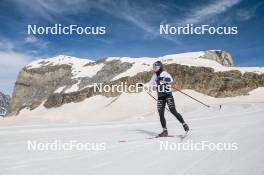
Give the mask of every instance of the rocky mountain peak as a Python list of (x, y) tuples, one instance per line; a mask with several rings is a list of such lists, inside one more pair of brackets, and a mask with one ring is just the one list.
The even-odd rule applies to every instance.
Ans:
[(230, 54), (227, 52), (219, 50), (207, 50), (209, 51), (205, 51), (203, 56), (201, 58), (212, 60), (213, 60), (221, 64), (221, 65), (230, 67), (234, 66), (233, 61), (231, 54)]

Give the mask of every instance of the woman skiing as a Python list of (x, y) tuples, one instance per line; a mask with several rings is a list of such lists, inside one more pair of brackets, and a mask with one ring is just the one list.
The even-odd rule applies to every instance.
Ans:
[(157, 103), (157, 107), (160, 119), (160, 120), (163, 130), (158, 136), (160, 137), (164, 137), (168, 136), (167, 126), (166, 125), (166, 121), (164, 115), (166, 102), (168, 106), (170, 111), (178, 120), (183, 126), (184, 129), (187, 133), (189, 130), (189, 128), (182, 117), (177, 111), (175, 107), (174, 99), (171, 90), (171, 84), (173, 80), (170, 74), (163, 70), (163, 65), (160, 61), (156, 61), (153, 65), (153, 69), (154, 73), (151, 79), (148, 84), (149, 86), (150, 87), (154, 85), (158, 86), (157, 87), (157, 94), (158, 98)]

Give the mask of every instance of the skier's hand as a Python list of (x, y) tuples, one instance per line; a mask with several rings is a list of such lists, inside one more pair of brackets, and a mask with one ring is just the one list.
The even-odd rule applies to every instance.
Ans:
[(145, 85), (142, 83), (137, 83), (137, 87), (143, 87)]
[(161, 85), (168, 84), (168, 82), (161, 80), (160, 83)]
[(157, 80), (161, 81), (165, 78), (162, 77), (158, 77)]

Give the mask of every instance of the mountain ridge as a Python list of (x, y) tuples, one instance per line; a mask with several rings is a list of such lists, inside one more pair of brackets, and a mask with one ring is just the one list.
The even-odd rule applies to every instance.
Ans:
[[(17, 115), (21, 109), (25, 108), (34, 109), (43, 103), (46, 108), (58, 107), (64, 104), (73, 102), (77, 103), (100, 93), (94, 92), (93, 87), (93, 83), (118, 84), (121, 82), (125, 82), (129, 84), (134, 84), (138, 82), (146, 83), (150, 78), (152, 73), (151, 70), (153, 62), (160, 59), (164, 64), (164, 68), (172, 75), (175, 82), (184, 89), (192, 89), (205, 94), (215, 97), (222, 97), (244, 95), (255, 88), (264, 86), (264, 68), (238, 68), (233, 66), (233, 61), (231, 55), (225, 51), (213, 50), (209, 51), (193, 52), (169, 55), (156, 58), (145, 57), (141, 58), (121, 57), (110, 57), (96, 61), (80, 59), (74, 57), (64, 56), (59, 56), (52, 58), (36, 61), (24, 67), (20, 72), (17, 79), (11, 101), (10, 115)], [(100, 95), (109, 96), (117, 96), (121, 93), (103, 93)]]

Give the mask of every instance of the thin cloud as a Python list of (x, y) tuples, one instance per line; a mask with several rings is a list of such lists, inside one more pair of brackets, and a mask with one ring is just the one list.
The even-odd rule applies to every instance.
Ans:
[(0, 65), (1, 69), (0, 70), (0, 83), (1, 81), (0, 91), (3, 91), (4, 93), (11, 94), (17, 77), (18, 72), (21, 70), (22, 66), (23, 67), (34, 59), (32, 56), (25, 54), (17, 52), (9, 51), (0, 51), (0, 59), (1, 57)]
[(34, 57), (29, 54), (27, 54), (15, 51), (17, 45), (13, 42), (6, 39), (0, 38), (0, 68), (1, 66), (0, 73), (0, 83), (1, 81), (0, 91), (10, 94), (13, 88), (18, 73), (21, 69), (23, 67), (30, 62), (34, 60)]
[(236, 13), (237, 17), (238, 17), (237, 19), (241, 21), (242, 19), (242, 21), (251, 19), (251, 18), (255, 17), (256, 13), (256, 12), (260, 7), (264, 5), (264, 2), (260, 2), (258, 3), (252, 7), (250, 8), (238, 9)]
[[(48, 21), (55, 22), (59, 18), (67, 19), (68, 22), (71, 19), (64, 17), (69, 14), (74, 14), (82, 12), (89, 13), (89, 10), (99, 10), (102, 12), (127, 22), (131, 24), (144, 31), (146, 35), (144, 38), (152, 39), (160, 36), (159, 33), (159, 25), (160, 21), (163, 21), (162, 17), (164, 15), (161, 9), (169, 7), (158, 3), (156, 4), (150, 3), (146, 6), (141, 6), (141, 4), (136, 3), (132, 1), (125, 0), (121, 1), (111, 0), (99, 0), (95, 1), (91, 0), (90, 1), (84, 0), (74, 0), (76, 1), (68, 0), (60, 0), (56, 1), (46, 0), (47, 1), (39, 0), (31, 0), (25, 1), (15, 0), (17, 3), (17, 5), (22, 12), (28, 11), (29, 8), (35, 14), (29, 17), (40, 17)], [(164, 38), (175, 42), (173, 38), (161, 36)], [(155, 18), (152, 17), (155, 16)]]
[(232, 7), (236, 5), (241, 1), (239, 0), (224, 0), (220, 1), (214, 1), (214, 2), (204, 6), (194, 8), (190, 10), (190, 14), (189, 12), (188, 15), (175, 22), (177, 24), (194, 24), (201, 23), (209, 19), (214, 18), (218, 15), (223, 13), (230, 9)]
[(34, 36), (30, 35), (31, 36), (27, 36), (25, 39), (25, 43), (34, 43), (38, 42), (38, 39)]
[(122, 1), (101, 1), (101, 5), (97, 6), (98, 9), (115, 17), (125, 21), (131, 24), (144, 31), (146, 35), (145, 36), (144, 38), (150, 39), (154, 39), (158, 37), (161, 37), (177, 44), (181, 44), (181, 42), (174, 35), (174, 37), (162, 35), (159, 34), (159, 25), (161, 20), (162, 22), (164, 14), (161, 9), (164, 8), (168, 8), (167, 6), (159, 4), (149, 4), (146, 8), (145, 6), (141, 6), (135, 3), (132, 3), (126, 0)]
[[(29, 9), (34, 15), (30, 14), (30, 17), (34, 18), (38, 18), (40, 17), (49, 21), (56, 22), (58, 19), (67, 21), (71, 21), (71, 15), (73, 14), (84, 13), (89, 14), (90, 11), (99, 10), (103, 13), (122, 20), (135, 26), (143, 31), (145, 35), (142, 39), (153, 39), (161, 37), (179, 44), (181, 43), (179, 38), (174, 36), (173, 37), (169, 36), (159, 35), (159, 25), (171, 20), (171, 24), (181, 25), (190, 23), (195, 24), (211, 21), (217, 22), (221, 13), (222, 15), (243, 0), (228, 0), (210, 1), (209, 3), (201, 5), (189, 9), (185, 16), (177, 16), (178, 20), (174, 20), (170, 13), (177, 11), (185, 12), (187, 8), (172, 5), (168, 2), (154, 3), (150, 1), (143, 1), (139, 3), (135, 1), (124, 0), (120, 1), (114, 0), (59, 0), (56, 1), (52, 0), (28, 0), (26, 1), (14, 0), (21, 11), (25, 12)], [(247, 11), (241, 11), (237, 13), (245, 18), (250, 18), (252, 14)], [(231, 17), (230, 20), (234, 20)], [(26, 15), (27, 13), (22, 13)]]
[(46, 48), (48, 46), (49, 42), (47, 42), (43, 41), (32, 35), (30, 35), (26, 37), (25, 38), (24, 40), (25, 44), (31, 44), (36, 46), (41, 49)]
[[(69, 17), (64, 16), (64, 14), (75, 14), (85, 10), (89, 10), (90, 9), (88, 8), (93, 6), (95, 1), (91, 0), (92, 1), (82, 0), (56, 0), (58, 1), (50, 0), (30, 0), (24, 1), (18, 0), (14, 0), (15, 2), (16, 8), (17, 6), (21, 13), (30, 18), (41, 18), (50, 22), (56, 22), (57, 20), (58, 19), (68, 21), (70, 20)], [(29, 11), (32, 13), (28, 14), (28, 12)]]
[(11, 42), (5, 39), (1, 39), (0, 42), (0, 51), (10, 51), (14, 49), (14, 44)]

